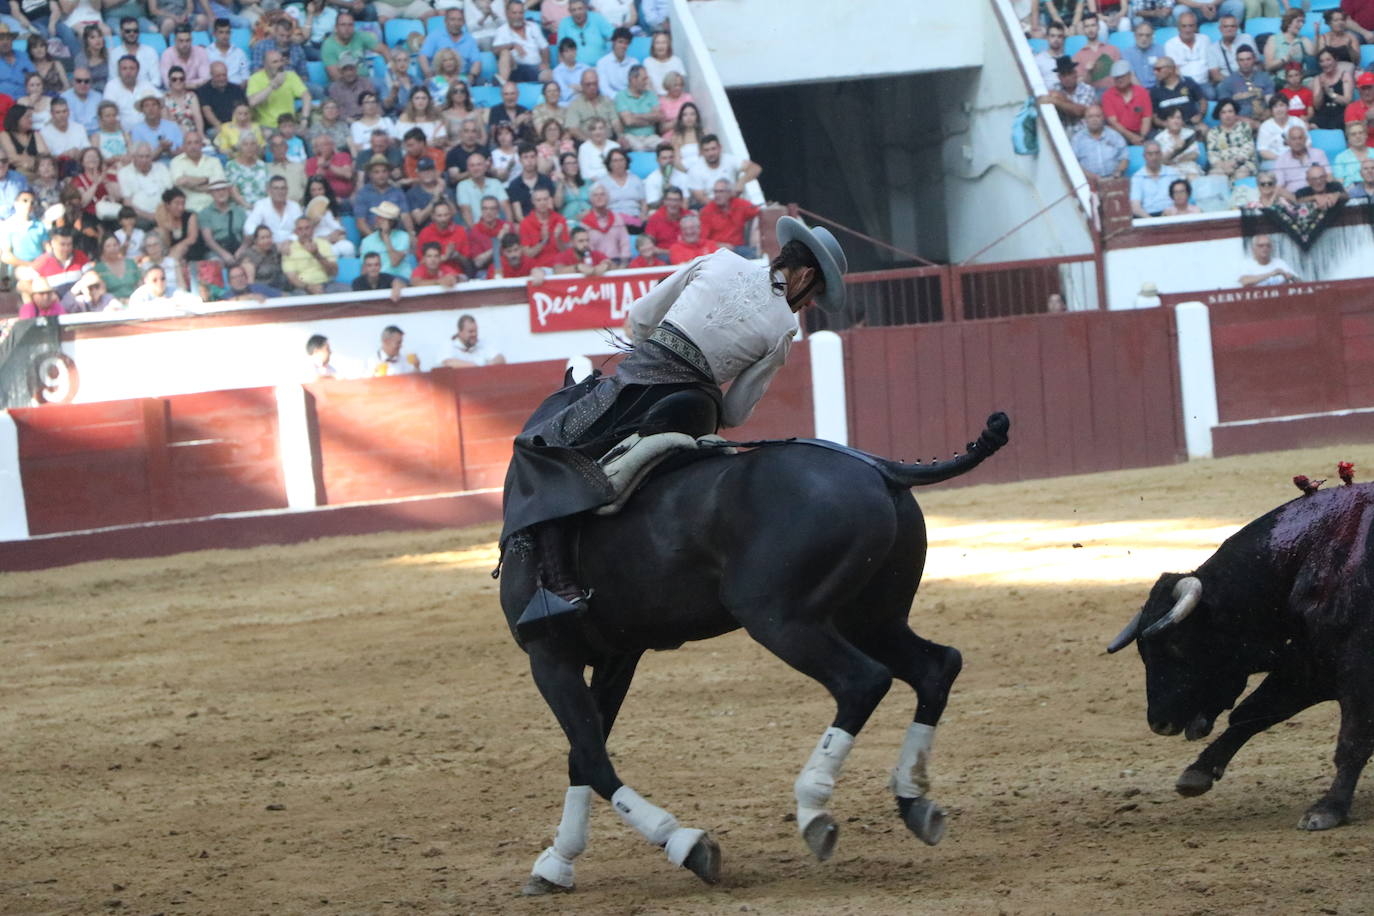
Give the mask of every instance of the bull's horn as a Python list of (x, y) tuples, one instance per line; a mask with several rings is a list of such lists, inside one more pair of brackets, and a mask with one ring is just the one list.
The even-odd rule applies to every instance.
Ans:
[(1200, 580), (1193, 575), (1179, 580), (1173, 591), (1176, 603), (1166, 616), (1144, 631), (1142, 638), (1148, 638), (1184, 620), (1196, 607), (1201, 599), (1203, 586)]
[(1110, 654), (1114, 653), (1124, 648), (1136, 639), (1141, 619), (1142, 612), (1138, 611), (1123, 629), (1108, 646), (1106, 651)]

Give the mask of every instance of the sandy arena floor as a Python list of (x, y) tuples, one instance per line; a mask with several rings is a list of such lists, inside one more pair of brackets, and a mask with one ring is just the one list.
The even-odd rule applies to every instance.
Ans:
[(1133, 650), (1111, 658), (1102, 651), (1163, 570), (1192, 568), (1238, 525), (1295, 495), (1291, 475), (1331, 476), (1338, 457), (1356, 461), (1358, 477), (1374, 476), (1374, 447), (1333, 448), (1023, 484), (920, 492), (934, 546), (911, 619), (918, 633), (960, 647), (967, 661), (936, 741), (934, 796), (954, 815), (946, 842), (931, 850), (905, 832), (884, 786), (914, 700), (897, 684), (858, 741), (831, 805), (843, 831), (833, 860), (813, 862), (795, 831), (791, 782), (834, 709), (824, 692), (739, 634), (646, 658), (612, 741), (620, 776), (690, 825), (710, 829), (724, 848), (724, 884), (711, 889), (669, 864), (599, 802), (574, 895), (527, 900), (516, 893), (559, 818), (566, 745), (501, 621), (492, 579), (495, 528), (333, 539), (292, 547), (187, 554), (163, 560), (94, 563), (0, 578), (0, 912), (17, 914), (770, 913), (1374, 913), (1374, 773), (1357, 793), (1354, 825), (1314, 836), (1293, 827), (1331, 779), (1336, 712), (1330, 703), (1254, 740), (1211, 794), (1191, 801), (1174, 795), (1172, 782), (1201, 746), (1153, 736), (1145, 724), (1142, 667)]

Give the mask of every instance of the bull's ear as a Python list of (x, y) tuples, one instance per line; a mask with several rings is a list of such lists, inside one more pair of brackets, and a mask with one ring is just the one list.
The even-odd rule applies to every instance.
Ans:
[(1116, 653), (1130, 644), (1137, 638), (1143, 610), (1137, 612), (1123, 629), (1108, 646), (1106, 651), (1110, 654)]
[(575, 380), (573, 367), (569, 366), (565, 371), (565, 375), (562, 387), (566, 388), (574, 384)]

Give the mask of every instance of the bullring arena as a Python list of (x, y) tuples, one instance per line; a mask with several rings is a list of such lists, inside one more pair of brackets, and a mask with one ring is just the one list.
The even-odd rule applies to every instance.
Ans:
[(1144, 720), (1143, 669), (1133, 650), (1111, 657), (1102, 651), (1163, 570), (1189, 570), (1240, 524), (1297, 495), (1287, 479), (1300, 471), (1318, 477), (1339, 458), (1374, 467), (1369, 445), (1332, 447), (1032, 482), (918, 490), (933, 544), (911, 621), (918, 632), (961, 648), (967, 661), (936, 738), (933, 796), (952, 811), (950, 833), (939, 847), (925, 848), (898, 821), (885, 782), (911, 709), (911, 692), (897, 684), (859, 738), (831, 803), (842, 831), (834, 859), (815, 863), (795, 831), (791, 781), (834, 707), (824, 692), (739, 634), (646, 657), (610, 743), (621, 775), (722, 843), (724, 880), (714, 889), (669, 864), (598, 801), (573, 895), (528, 900), (517, 892), (557, 822), (565, 783), (565, 743), (505, 628), (495, 597), (495, 527), (324, 539), (294, 546), (191, 553), (163, 559), (84, 563), (0, 579), (5, 797), (0, 835), (0, 911), (7, 913), (1126, 913), (1362, 913), (1374, 911), (1370, 788), (1357, 791), (1352, 825), (1319, 834), (1294, 830), (1299, 815), (1330, 779), (1336, 709), (1327, 703), (1252, 740), (1209, 796), (1184, 800), (1171, 784), (1201, 746), (1151, 735)]

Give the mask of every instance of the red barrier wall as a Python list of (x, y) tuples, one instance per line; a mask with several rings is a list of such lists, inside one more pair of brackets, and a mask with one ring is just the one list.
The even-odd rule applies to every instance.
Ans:
[(285, 507), (286, 501), (277, 452), (277, 407), (270, 387), (213, 393), (11, 410), (18, 429), (21, 470), (30, 532), (40, 534), (219, 513)]
[(1171, 311), (1158, 309), (1126, 312), (1087, 312), (847, 332), (845, 353), (851, 444), (890, 457), (927, 461), (960, 452), (993, 410), (1005, 410), (1012, 418), (1011, 445), (967, 481), (980, 483), (1164, 464), (1182, 460), (1186, 453), (1179, 406), (1177, 360)]

